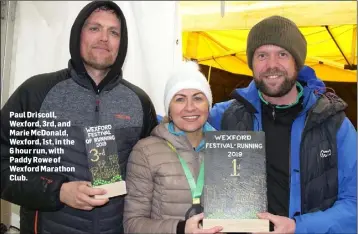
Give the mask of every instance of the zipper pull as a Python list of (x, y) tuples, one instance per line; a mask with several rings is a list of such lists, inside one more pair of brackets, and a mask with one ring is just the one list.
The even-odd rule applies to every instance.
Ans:
[(275, 107), (272, 107), (272, 115), (274, 121), (275, 119)]
[(99, 101), (97, 98), (96, 103), (95, 112), (98, 112), (99, 110)]

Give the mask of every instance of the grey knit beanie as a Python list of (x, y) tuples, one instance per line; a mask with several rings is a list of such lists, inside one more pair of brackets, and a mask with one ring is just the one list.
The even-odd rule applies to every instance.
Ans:
[(247, 47), (246, 51), (247, 57), (247, 61), (250, 68), (252, 71), (252, 61), (254, 53), (256, 49), (263, 45), (275, 45), (281, 47), (285, 49), (294, 57), (298, 71), (304, 66), (307, 52), (307, 43), (305, 38), (300, 31), (295, 23), (288, 19), (280, 16), (271, 16), (261, 21), (255, 25), (250, 31), (247, 40)]

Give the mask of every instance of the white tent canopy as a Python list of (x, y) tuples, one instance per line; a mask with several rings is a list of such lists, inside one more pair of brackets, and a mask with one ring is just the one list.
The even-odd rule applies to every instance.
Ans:
[(277, 14), (291, 19), (299, 26), (306, 26), (328, 25), (332, 26), (335, 25), (356, 24), (357, 16), (357, 1), (331, 1), (327, 5), (325, 1), (182, 1), (180, 4), (181, 10), (183, 31), (229, 30), (249, 29), (262, 19)]

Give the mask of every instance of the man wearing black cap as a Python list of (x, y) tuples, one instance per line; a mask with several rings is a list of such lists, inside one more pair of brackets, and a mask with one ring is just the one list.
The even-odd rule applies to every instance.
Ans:
[(248, 87), (234, 90), (232, 94), (233, 100), (216, 104), (211, 111), (209, 122), (218, 130), (265, 131), (268, 211), (264, 213), (258, 214), (259, 218), (271, 220), (271, 231), (278, 233), (356, 233), (356, 170), (357, 140), (356, 131), (352, 124), (345, 115), (346, 103), (333, 93), (324, 92), (325, 88), (324, 83), (318, 79), (312, 69), (304, 65), (307, 51), (307, 43), (297, 26), (289, 19), (278, 16), (272, 16), (261, 21), (252, 28), (247, 39), (247, 59), (248, 65), (253, 72), (253, 80)]
[[(125, 179), (127, 159), (132, 149), (138, 140), (147, 136), (157, 123), (155, 110), (151, 101), (144, 91), (123, 79), (122, 68), (126, 55), (128, 42), (126, 20), (120, 8), (112, 1), (94, 1), (85, 6), (78, 15), (71, 29), (70, 44), (71, 57), (67, 68), (53, 73), (42, 74), (29, 78), (14, 92), (1, 111), (1, 198), (21, 206), (20, 214), (21, 234), (36, 233), (122, 233), (123, 202), (124, 196), (100, 199), (96, 199), (92, 196), (105, 194), (107, 190), (91, 187), (92, 176), (89, 166), (90, 157), (86, 149), (85, 130), (98, 125), (105, 126), (112, 131), (116, 143), (114, 160), (118, 161), (121, 177)], [(43, 170), (43, 165), (35, 162), (35, 158), (52, 158), (54, 162), (48, 171)], [(40, 139), (41, 144), (14, 146), (14, 139), (23, 142)], [(55, 146), (45, 143), (51, 141), (63, 149), (63, 153), (49, 154)], [(55, 121), (56, 129), (43, 125), (47, 122)], [(68, 133), (63, 137), (53, 134), (54, 130)], [(27, 149), (26, 153), (16, 152), (13, 147)], [(53, 117), (42, 117), (39, 125), (35, 124), (40, 118), (35, 116), (50, 116), (54, 112)], [(21, 116), (22, 113), (33, 113), (35, 117)], [(35, 130), (47, 133), (38, 135), (34, 134)], [(41, 170), (32, 170), (28, 168), (41, 168)], [(65, 126), (58, 123), (70, 123)]]

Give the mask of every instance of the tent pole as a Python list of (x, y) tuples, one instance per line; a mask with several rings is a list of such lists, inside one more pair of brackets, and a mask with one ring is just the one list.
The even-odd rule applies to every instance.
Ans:
[(210, 84), (211, 73), (212, 63), (209, 68), (208, 77), (208, 83)]
[(224, 17), (225, 13), (225, 1), (221, 1), (221, 17)]
[(356, 29), (358, 28), (355, 26), (353, 26), (352, 44), (351, 49), (351, 58), (352, 64), (355, 64), (356, 54), (355, 55), (356, 51), (356, 47), (357, 41), (356, 42), (357, 38), (355, 37), (357, 37), (356, 33), (357, 33)]
[(350, 63), (345, 55), (337, 42), (331, 32), (328, 26), (326, 24), (325, 27), (332, 39), (341, 53), (347, 63), (349, 67), (352, 67)]

